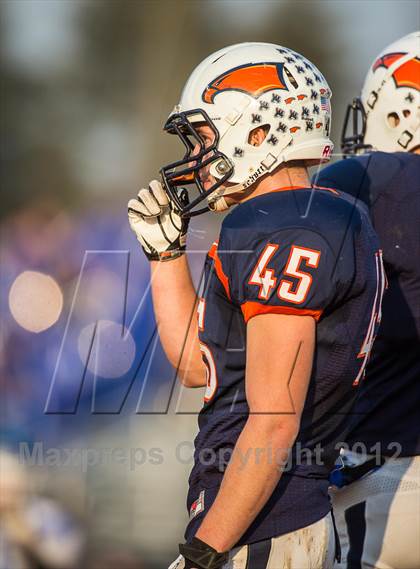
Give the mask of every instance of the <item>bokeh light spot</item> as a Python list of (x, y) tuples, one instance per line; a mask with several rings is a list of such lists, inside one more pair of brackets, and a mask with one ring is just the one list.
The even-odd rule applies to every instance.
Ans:
[(97, 324), (96, 334), (92, 346), (92, 338), (95, 328), (95, 323), (92, 323), (83, 328), (79, 336), (78, 345), (79, 355), (83, 363), (92, 373), (105, 378), (116, 378), (125, 374), (131, 367), (135, 358), (136, 348), (134, 340), (130, 332), (120, 324), (109, 320), (99, 320)]
[(12, 315), (17, 323), (23, 328), (31, 332), (38, 333), (46, 330), (56, 323), (61, 313), (63, 306), (63, 294), (58, 284), (51, 276), (35, 271), (24, 271), (16, 278), (11, 287), (9, 293), (9, 307)]

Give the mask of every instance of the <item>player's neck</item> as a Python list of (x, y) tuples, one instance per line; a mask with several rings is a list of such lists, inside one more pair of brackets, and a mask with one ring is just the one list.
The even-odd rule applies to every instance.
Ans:
[(294, 166), (292, 167), (283, 167), (272, 174), (265, 177), (255, 184), (255, 187), (251, 193), (241, 201), (246, 201), (251, 198), (271, 192), (285, 190), (295, 187), (309, 187), (311, 185), (307, 169), (302, 166)]

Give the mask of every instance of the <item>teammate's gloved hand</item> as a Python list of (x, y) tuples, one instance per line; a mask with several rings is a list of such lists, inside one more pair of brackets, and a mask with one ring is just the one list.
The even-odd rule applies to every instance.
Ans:
[(128, 215), (130, 225), (140, 243), (148, 259), (162, 261), (171, 260), (183, 254), (185, 250), (188, 224), (189, 219), (182, 219), (172, 203), (167, 196), (159, 181), (154, 180), (149, 183), (149, 189), (140, 189), (137, 199), (131, 199), (128, 203)]

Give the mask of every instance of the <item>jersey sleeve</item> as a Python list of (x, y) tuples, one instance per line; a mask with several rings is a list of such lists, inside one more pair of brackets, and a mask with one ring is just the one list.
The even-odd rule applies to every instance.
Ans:
[(237, 303), (241, 309), (246, 322), (255, 315), (268, 313), (300, 315), (310, 315), (318, 321), (336, 297), (337, 287), (337, 259), (330, 245), (319, 233), (305, 229), (298, 228), (279, 231), (269, 236), (258, 237), (254, 241), (250, 240), (246, 249), (236, 246), (232, 237), (225, 239), (223, 245), (226, 257), (222, 261), (228, 281), (231, 300)]

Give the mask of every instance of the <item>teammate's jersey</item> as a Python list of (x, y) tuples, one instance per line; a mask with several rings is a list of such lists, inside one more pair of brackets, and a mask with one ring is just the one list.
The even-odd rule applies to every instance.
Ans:
[(340, 161), (324, 169), (318, 179), (317, 184), (339, 189), (363, 201), (369, 207), (372, 221), (380, 240), (389, 287), (384, 297), (382, 321), (367, 370), (366, 377), (361, 386), (348, 440), (349, 445), (357, 451), (356, 442), (362, 442), (368, 449), (373, 448), (385, 455), (396, 455), (401, 450), (401, 456), (420, 454), (420, 253), (420, 156), (408, 153), (374, 153)]
[(283, 534), (306, 526), (322, 518), (330, 509), (328, 494), (328, 472), (338, 453), (339, 445), (346, 433), (347, 414), (352, 405), (361, 380), (368, 350), (374, 331), (384, 284), (381, 258), (377, 240), (366, 211), (334, 192), (299, 188), (259, 196), (237, 206), (224, 220), (219, 240), (211, 249), (205, 263), (205, 287), (198, 309), (199, 333), (203, 357), (208, 370), (208, 383), (204, 406), (199, 416), (199, 432), (195, 441), (195, 462), (189, 481), (188, 506), (191, 518), (186, 533), (187, 540), (192, 537), (215, 498), (232, 450), (245, 424), (249, 411), (245, 395), (246, 323), (255, 315), (266, 313), (311, 315), (317, 320), (316, 345), (312, 373), (297, 439), (292, 452), (294, 458), (265, 507), (238, 543), (243, 544)]

